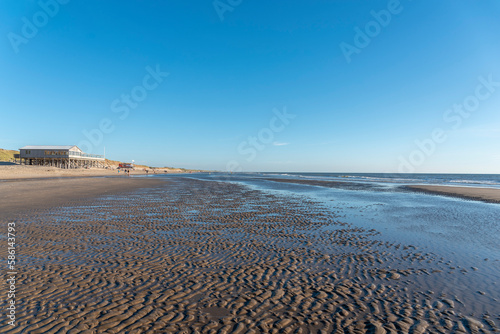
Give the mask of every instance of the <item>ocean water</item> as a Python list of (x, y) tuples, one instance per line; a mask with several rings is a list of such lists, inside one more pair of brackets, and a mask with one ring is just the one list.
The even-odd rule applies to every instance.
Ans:
[(376, 173), (260, 173), (260, 175), (274, 177), (305, 179), (331, 181), (358, 182), (401, 185), (402, 184), (429, 184), (436, 185), (459, 186), (489, 187), (500, 188), (500, 174), (398, 174)]

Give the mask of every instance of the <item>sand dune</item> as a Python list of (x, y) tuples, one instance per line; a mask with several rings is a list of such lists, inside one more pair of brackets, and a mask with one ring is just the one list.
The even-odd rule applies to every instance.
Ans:
[(237, 185), (188, 179), (174, 179), (150, 189), (97, 198), (74, 200), (74, 205), (12, 213), (8, 217), (17, 222), (22, 248), (19, 281), (19, 322), (14, 330), (2, 321), (0, 331), (14, 333), (352, 333), (494, 332), (499, 331), (498, 304), (491, 293), (480, 294), (458, 288), (450, 294), (447, 282), (463, 275), (444, 259), (409, 245), (384, 242), (377, 230), (367, 230), (354, 226), (316, 203), (299, 198), (274, 196)]

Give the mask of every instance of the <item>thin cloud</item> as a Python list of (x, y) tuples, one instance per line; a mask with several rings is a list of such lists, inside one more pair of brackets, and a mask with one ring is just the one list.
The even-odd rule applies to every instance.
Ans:
[(273, 145), (276, 146), (285, 146), (290, 144), (286, 142), (285, 142), (274, 142)]

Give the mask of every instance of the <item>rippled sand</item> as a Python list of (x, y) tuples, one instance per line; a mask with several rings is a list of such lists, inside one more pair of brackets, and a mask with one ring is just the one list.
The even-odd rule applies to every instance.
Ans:
[(362, 229), (349, 224), (349, 218), (341, 218), (318, 204), (298, 197), (279, 197), (233, 184), (177, 178), (150, 188), (119, 195), (77, 201), (76, 205), (49, 209), (40, 208), (23, 214), (10, 214), (17, 223), (20, 260), (18, 326), (12, 331), (3, 320), (0, 331), (12, 333), (353, 333), (373, 333), (478, 332), (491, 333), (499, 330), (498, 302), (490, 291), (458, 288), (452, 293), (443, 293), (444, 282), (465, 274), (456, 270), (450, 262), (434, 254), (426, 253), (411, 245), (384, 242), (379, 231)]

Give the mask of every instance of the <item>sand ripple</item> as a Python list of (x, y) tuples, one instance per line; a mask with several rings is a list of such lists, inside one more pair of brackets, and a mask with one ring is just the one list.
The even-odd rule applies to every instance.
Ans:
[(477, 294), (473, 300), (443, 292), (447, 279), (460, 275), (445, 260), (409, 245), (389, 243), (379, 239), (379, 231), (362, 229), (313, 202), (271, 195), (233, 184), (184, 179), (170, 181), (163, 187), (121, 196), (93, 200), (76, 207), (55, 209), (50, 212), (40, 210), (18, 219), (21, 261), (20, 266), (18, 304), (18, 326), (13, 330), (3, 321), (0, 331), (12, 333), (338, 333), (402, 333), (451, 332), (486, 333), (499, 332), (498, 303), (487, 293)]

